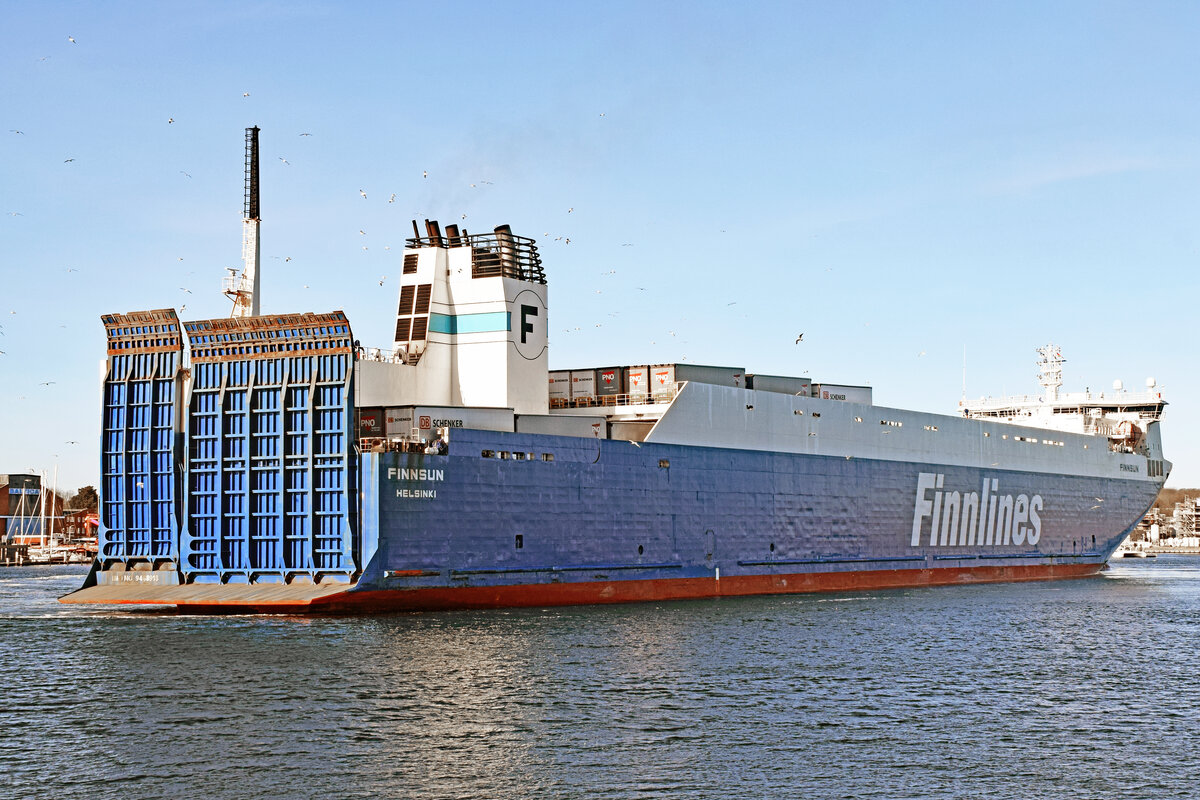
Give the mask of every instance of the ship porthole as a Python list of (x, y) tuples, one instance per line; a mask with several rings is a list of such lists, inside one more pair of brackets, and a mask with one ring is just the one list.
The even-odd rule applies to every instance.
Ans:
[(774, 552), (775, 550), (775, 545), (772, 541), (769, 546), (770, 552)]
[(638, 554), (639, 556), (643, 554), (644, 552), (644, 548), (641, 544), (638, 547)]

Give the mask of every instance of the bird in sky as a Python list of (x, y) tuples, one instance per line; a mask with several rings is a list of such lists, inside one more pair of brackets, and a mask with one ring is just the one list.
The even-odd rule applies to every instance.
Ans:
[(68, 38), (69, 42), (73, 43), (77, 43), (74, 37), (69, 35)]
[(173, 117), (172, 117), (168, 119), (168, 124), (172, 124), (174, 121)]
[(464, 220), (468, 217), (467, 216), (466, 214), (462, 214), (461, 217), (462, 220)]
[(192, 293), (192, 290), (189, 289), (184, 287), (180, 287), (180, 290), (185, 292), (188, 293)]
[(192, 176), (188, 173), (186, 171), (180, 170), (180, 173), (184, 175), (186, 177), (190, 179)]
[(74, 159), (76, 158), (69, 158), (63, 161), (65, 162), (62, 163), (70, 163), (76, 160)]
[(391, 193), (391, 195), (388, 201), (390, 203), (394, 203), (396, 195), (395, 193)]
[(20, 212), (8, 212), (9, 217), (10, 216), (24, 216), (24, 214)]
[(382, 286), (384, 285), (387, 276), (381, 276), (381, 277), (379, 281), (379, 285)]
[(567, 213), (572, 213), (573, 211), (573, 207), (569, 208), (568, 207)]
[(801, 333), (796, 337), (795, 342), (796, 344), (800, 343), (803, 339), (803, 333)]
[(244, 92), (242, 96), (247, 99), (250, 95), (250, 93), (248, 92)]
[(284, 258), (285, 262), (290, 262), (292, 259), (293, 258), (289, 256)]
[(78, 268), (67, 268), (66, 270), (68, 273), (77, 272), (78, 272)]
[(46, 386), (47, 386), (55, 384), (55, 381), (48, 381), (44, 382), (40, 382), (42, 383), (39, 385)]
[(10, 133), (11, 132), (15, 134), (24, 135), (24, 131), (14, 129), (10, 129)]
[(306, 132), (304, 132), (299, 134), (299, 136), (304, 137), (310, 136), (313, 134)]
[(359, 192), (361, 196), (365, 199), (367, 198), (367, 195), (364, 190), (360, 188)]
[(358, 232), (361, 234), (359, 235), (366, 235), (364, 230), (360, 229)]
[(67, 441), (64, 443), (71, 445), (76, 445), (80, 442), (71, 440), (72, 441)]
[(283, 157), (279, 157), (279, 160), (285, 165), (289, 165), (290, 163)]
[(423, 171), (423, 178), (427, 178), (428, 174), (427, 171)]

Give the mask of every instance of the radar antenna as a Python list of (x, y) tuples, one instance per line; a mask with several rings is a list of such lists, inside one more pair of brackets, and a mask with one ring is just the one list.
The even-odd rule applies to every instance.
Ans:
[(237, 318), (260, 315), (260, 277), (259, 273), (260, 257), (259, 227), (261, 222), (259, 212), (259, 127), (246, 128), (245, 143), (245, 191), (242, 251), (243, 269), (239, 277), (234, 270), (226, 279), (224, 292), (233, 302), (231, 317)]

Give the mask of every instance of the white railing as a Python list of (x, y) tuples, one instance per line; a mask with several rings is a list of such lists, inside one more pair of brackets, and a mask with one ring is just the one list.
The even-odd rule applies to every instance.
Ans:
[(1078, 406), (1151, 405), (1163, 402), (1160, 390), (1137, 392), (1114, 390), (1105, 392), (1089, 392), (1060, 393), (1055, 401), (1048, 402), (1040, 395), (1024, 395), (1004, 396), (996, 398), (988, 397), (963, 403), (961, 408), (973, 411), (988, 411), (1009, 408), (1052, 408), (1058, 406)]

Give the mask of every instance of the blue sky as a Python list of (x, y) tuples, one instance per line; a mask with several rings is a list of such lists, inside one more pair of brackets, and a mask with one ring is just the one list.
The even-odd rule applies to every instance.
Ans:
[(262, 127), (263, 312), (345, 311), (362, 343), (388, 347), (401, 250), (413, 219), (433, 218), (482, 232), (502, 223), (538, 240), (550, 283), (551, 368), (690, 361), (874, 387), (877, 403), (954, 414), (965, 384), (968, 397), (1037, 391), (1034, 348), (1054, 341), (1066, 355), (1064, 390), (1140, 387), (1154, 375), (1169, 401), (1163, 428), (1173, 487), (1200, 486), (1200, 432), (1188, 422), (1200, 404), (1193, 307), (1200, 259), (1199, 5), (1191, 3), (729, 2), (446, 2), (33, 3), (1, 1), (0, 58), (0, 473), (58, 469), (61, 488), (99, 483), (99, 378), (105, 349), (100, 314), (185, 305), (184, 320), (228, 315), (220, 288), (225, 267), (240, 265), (244, 128)]

